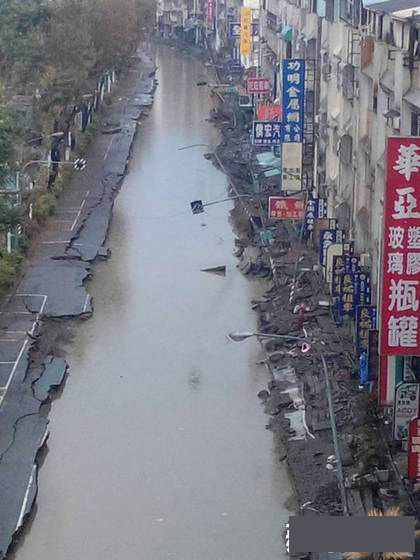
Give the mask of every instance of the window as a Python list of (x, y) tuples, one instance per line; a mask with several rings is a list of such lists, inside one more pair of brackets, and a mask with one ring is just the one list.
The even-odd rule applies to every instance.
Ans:
[(411, 135), (414, 136), (420, 136), (420, 113), (412, 112), (411, 115)]
[(383, 15), (380, 15), (378, 19), (378, 39), (382, 40), (383, 38)]

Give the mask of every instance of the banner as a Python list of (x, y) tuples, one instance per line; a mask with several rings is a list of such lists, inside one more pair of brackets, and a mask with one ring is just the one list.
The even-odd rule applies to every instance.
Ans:
[(302, 143), (283, 143), (282, 148), (282, 183), (281, 187), (283, 191), (290, 192), (298, 192), (302, 190), (302, 155), (303, 147)]
[(300, 220), (304, 218), (304, 200), (290, 197), (276, 197), (269, 197), (268, 204), (268, 219), (289, 219)]
[(335, 229), (326, 229), (320, 231), (320, 243), (319, 247), (320, 253), (319, 252), (320, 262), (321, 266), (325, 266), (326, 262), (326, 253), (327, 249), (331, 244), (340, 243), (342, 242), (342, 231)]
[(284, 59), (282, 69), (283, 73), (282, 78), (283, 89), (282, 94), (282, 113), (283, 117), (282, 138), (283, 143), (295, 142), (299, 143), (303, 143), (304, 121), (304, 103), (305, 81), (305, 63), (304, 59)]
[(252, 144), (257, 145), (279, 145), (281, 142), (281, 124), (277, 121), (253, 121), (252, 132)]
[(382, 289), (380, 339), (380, 354), (385, 355), (420, 355), (419, 313), (420, 291), (420, 151), (420, 137), (389, 137), (387, 144), (387, 174), (384, 209), (384, 242), (382, 268)]
[(252, 15), (251, 8), (241, 7), (240, 18), (241, 22), (240, 27), (240, 53), (243, 55), (249, 56), (251, 51), (251, 33)]

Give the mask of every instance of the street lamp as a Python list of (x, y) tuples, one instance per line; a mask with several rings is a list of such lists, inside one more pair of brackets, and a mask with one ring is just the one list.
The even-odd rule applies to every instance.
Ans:
[(325, 381), (327, 397), (335, 455), (337, 460), (337, 476), (339, 484), (344, 515), (348, 515), (348, 508), (347, 497), (345, 488), (343, 471), (339, 445), (335, 418), (335, 414), (333, 406), (330, 381), (328, 369), (324, 354), (314, 346), (314, 341), (306, 337), (299, 337), (288, 335), (283, 335), (266, 333), (252, 332), (244, 331), (246, 332), (235, 332), (229, 333), (228, 337), (235, 342), (241, 342), (249, 338), (254, 337), (260, 341), (263, 339), (286, 340), (302, 342), (301, 351), (305, 353), (312, 349), (317, 353), (322, 363)]
[(60, 138), (64, 137), (65, 133), (66, 132), (59, 131), (49, 134), (50, 135), (40, 136), (35, 138), (27, 141), (26, 143), (29, 144), (36, 142), (40, 140), (43, 140), (48, 138), (52, 138), (57, 137), (55, 138)]
[[(211, 154), (216, 160), (223, 173), (225, 174), (232, 189), (235, 194), (235, 198), (237, 198), (242, 206), (246, 214), (257, 231), (260, 228), (246, 205), (243, 200), (243, 196), (239, 192), (232, 180), (229, 174), (219, 156), (216, 151), (212, 151), (212, 148), (208, 144), (202, 143), (198, 143), (196, 144), (190, 145), (178, 148), (179, 151), (188, 149), (196, 147), (204, 147), (208, 148), (211, 152)], [(269, 244), (265, 248), (269, 256), (271, 267), (273, 275), (274, 283), (278, 288), (280, 284), (279, 282), (275, 265), (272, 253)], [(263, 216), (261, 214), (261, 220), (264, 224)]]

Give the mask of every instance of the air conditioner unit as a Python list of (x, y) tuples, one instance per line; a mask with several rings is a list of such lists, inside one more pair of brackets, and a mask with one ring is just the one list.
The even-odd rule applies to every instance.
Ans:
[(371, 264), (371, 257), (369, 253), (361, 253), (360, 256), (360, 263), (361, 267), (366, 268), (370, 268)]
[(248, 95), (240, 95), (239, 98), (239, 106), (244, 108), (247, 107), (251, 107), (253, 106), (252, 101), (252, 97)]

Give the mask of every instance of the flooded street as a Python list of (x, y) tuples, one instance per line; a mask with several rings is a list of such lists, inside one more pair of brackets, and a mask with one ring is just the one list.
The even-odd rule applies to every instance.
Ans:
[[(108, 245), (112, 251), (111, 261), (95, 266), (95, 278), (90, 286), (95, 308), (94, 317), (76, 329), (76, 338), (67, 351), (71, 371), (62, 397), (55, 401), (51, 415), (49, 450), (39, 475), (38, 512), (14, 557), (18, 560), (168, 560), (278, 560), (286, 557), (281, 534), (289, 513), (290, 486), (284, 465), (278, 461), (271, 433), (264, 428), (267, 421), (256, 395), (267, 383), (266, 370), (256, 365), (259, 350), (255, 342), (228, 343), (225, 335), (231, 331), (255, 329), (256, 316), (249, 305), (259, 286), (240, 275), (233, 251), (233, 235), (228, 220), (230, 203), (210, 206), (204, 215), (192, 216), (188, 202), (195, 199), (213, 201), (226, 196), (226, 178), (202, 156), (208, 149), (201, 147), (178, 151), (179, 147), (200, 143), (217, 146), (217, 132), (206, 120), (210, 107), (207, 88), (195, 86), (205, 74), (202, 65), (192, 59), (163, 47), (158, 50), (158, 87), (151, 115), (140, 128), (128, 174), (116, 202)], [(204, 273), (200, 269), (221, 265), (228, 267), (225, 277)]]

